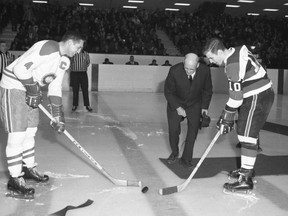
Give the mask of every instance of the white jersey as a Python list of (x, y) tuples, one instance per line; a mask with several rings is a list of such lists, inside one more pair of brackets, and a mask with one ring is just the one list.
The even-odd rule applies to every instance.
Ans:
[(65, 56), (61, 56), (59, 48), (59, 43), (55, 41), (49, 40), (44, 40), (36, 43), (28, 50), (24, 54), (18, 58), (4, 69), (0, 86), (7, 89), (19, 89), (25, 91), (27, 91), (23, 85), (19, 80), (25, 80), (29, 79), (33, 76), (33, 80), (38, 82), (42, 86), (48, 85), (48, 96), (57, 96), (62, 97), (62, 83), (64, 76), (65, 72), (70, 66), (70, 62), (69, 58)]

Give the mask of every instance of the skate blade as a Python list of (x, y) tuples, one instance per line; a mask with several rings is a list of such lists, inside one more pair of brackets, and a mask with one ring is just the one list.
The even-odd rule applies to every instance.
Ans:
[(9, 191), (11, 192), (7, 192), (5, 195), (6, 197), (15, 199), (16, 200), (23, 200), (28, 202), (29, 201), (33, 201), (34, 199), (34, 195), (28, 195), (20, 194), (15, 192)]
[(252, 192), (252, 190), (233, 190), (235, 191), (229, 190), (224, 188), (223, 191), (223, 193), (230, 195), (234, 195), (238, 196), (247, 197), (255, 196), (255, 193)]

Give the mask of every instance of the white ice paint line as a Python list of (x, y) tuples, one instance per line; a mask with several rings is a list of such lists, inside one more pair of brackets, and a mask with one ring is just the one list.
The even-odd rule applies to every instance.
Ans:
[(61, 183), (61, 185), (57, 187), (53, 185), (52, 186), (50, 190), (51, 191), (53, 191), (57, 189), (61, 186), (63, 185)]
[(169, 133), (162, 131), (164, 130), (159, 130), (161, 131), (151, 132), (147, 134), (148, 137), (153, 136), (159, 136), (164, 135)]
[[(81, 125), (80, 128), (94, 128), (96, 126), (83, 125)], [(78, 128), (79, 128), (79, 127), (78, 126)]]
[(89, 113), (89, 115), (100, 118), (101, 119), (106, 121), (113, 122), (118, 124), (121, 123), (117, 120), (113, 119), (109, 116), (104, 116), (99, 114), (93, 113)]
[(65, 120), (72, 120), (79, 121), (79, 118), (75, 118), (67, 117), (65, 115)]
[(42, 203), (35, 203), (35, 205), (40, 206), (44, 206), (46, 204)]
[(127, 193), (124, 187), (115, 187), (111, 189), (105, 189), (101, 191), (100, 191), (96, 194), (109, 193), (115, 191), (121, 191)]

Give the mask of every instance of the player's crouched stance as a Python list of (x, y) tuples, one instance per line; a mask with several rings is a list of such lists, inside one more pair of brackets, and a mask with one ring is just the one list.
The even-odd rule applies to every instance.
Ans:
[(39, 122), (39, 105), (42, 101), (42, 94), (40, 86), (48, 86), (48, 92), (47, 94), (53, 118), (50, 124), (59, 134), (65, 130), (65, 124), (62, 103), (62, 84), (65, 73), (70, 68), (70, 61), (68, 57), (72, 57), (83, 48), (84, 41), (82, 36), (77, 32), (66, 32), (60, 42), (49, 40), (38, 41), (28, 50), (4, 69), (0, 85), (0, 117), (6, 132), (8, 133), (6, 152), (7, 163), (10, 176), (8, 181), (7, 188), (9, 191), (6, 196), (22, 199), (26, 199), (30, 200), (34, 198), (35, 189), (26, 184), (27, 180), (39, 183), (47, 183), (49, 180), (49, 176), (39, 173), (36, 168), (35, 157), (35, 136)]
[(228, 79), (229, 93), (229, 98), (217, 123), (217, 127), (220, 131), (222, 135), (228, 133), (233, 129), (236, 113), (238, 111), (237, 128), (237, 136), (241, 146), (241, 167), (229, 173), (230, 177), (237, 178), (235, 182), (228, 182), (224, 184), (224, 192), (250, 192), (254, 187), (253, 178), (255, 175), (254, 168), (259, 150), (259, 135), (260, 129), (264, 126), (272, 106), (274, 99), (274, 93), (271, 82), (264, 67), (258, 61), (245, 45), (237, 47), (226, 48), (222, 41), (217, 38), (211, 38), (206, 43), (203, 50), (203, 54), (208, 58), (210, 62), (224, 67), (225, 73)]
[[(22, 199), (30, 200), (34, 199), (35, 189), (26, 185), (26, 180), (32, 180), (35, 182), (48, 182), (50, 178), (46, 175), (43, 175), (38, 172), (36, 168), (34, 153), (35, 140), (34, 139), (37, 129), (39, 113), (37, 107), (42, 101), (42, 93), (39, 84), (31, 78), (26, 80), (20, 80), (27, 92), (20, 90), (12, 89), (10, 90), (1, 88), (2, 101), (8, 101), (4, 104), (5, 110), (10, 110), (11, 112), (10, 121), (8, 115), (1, 116), (6, 124), (10, 123), (14, 123), (13, 130), (11, 125), (11, 129), (6, 129), (9, 131), (8, 136), (8, 140), (6, 149), (8, 168), (10, 173), (10, 177), (7, 186), (9, 193), (6, 194), (7, 197), (12, 197)], [(17, 112), (19, 112), (23, 117), (17, 117)], [(21, 101), (20, 98), (24, 98)], [(25, 122), (28, 122), (28, 126)], [(15, 130), (16, 132), (11, 132)]]
[[(16, 114), (18, 108), (23, 111), (21, 112), (27, 111), (29, 115), (25, 115), (29, 120), (28, 128), (23, 132), (14, 132), (8, 134), (7, 152), (8, 164), (8, 168), (10, 172), (10, 177), (6, 188), (10, 191), (6, 195), (7, 197), (11, 197), (19, 199), (33, 200), (35, 191), (33, 187), (27, 185), (26, 182), (48, 183), (50, 176), (39, 173), (36, 168), (37, 164), (35, 163), (34, 150), (35, 141), (34, 138), (36, 133), (39, 120), (39, 111), (38, 106), (42, 101), (42, 93), (40, 89), (39, 84), (31, 79), (27, 80), (20, 80), (26, 89), (26, 93), (19, 90), (10, 90), (9, 100), (11, 104), (18, 103), (17, 109), (15, 106), (10, 106), (12, 113)], [(62, 105), (56, 105), (50, 102), (51, 112), (55, 120), (50, 122), (50, 125), (59, 133), (65, 131), (64, 117)], [(18, 119), (18, 124), (16, 124), (18, 128), (24, 127), (23, 123), (25, 119)], [(23, 143), (23, 152), (20, 145), (20, 150), (18, 153), (17, 144)], [(18, 100), (21, 96), (25, 97), (25, 101)], [(3, 88), (1, 88), (1, 92), (3, 92)]]

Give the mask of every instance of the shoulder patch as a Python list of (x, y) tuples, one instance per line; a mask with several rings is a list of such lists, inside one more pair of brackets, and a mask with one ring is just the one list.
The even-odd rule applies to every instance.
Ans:
[(49, 55), (56, 52), (59, 52), (59, 46), (58, 42), (50, 40), (45, 43), (43, 45), (39, 53), (40, 56)]

